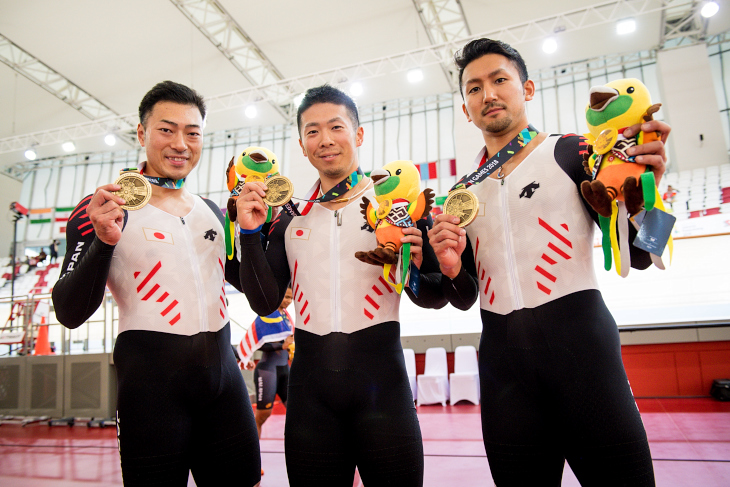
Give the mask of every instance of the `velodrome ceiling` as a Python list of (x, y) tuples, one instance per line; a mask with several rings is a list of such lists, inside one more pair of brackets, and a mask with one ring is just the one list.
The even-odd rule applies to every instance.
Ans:
[[(65, 138), (74, 138), (77, 152), (109, 151), (99, 130), (100, 121), (109, 120), (123, 133), (125, 115), (133, 115), (143, 94), (158, 81), (169, 79), (190, 85), (211, 100), (206, 130), (287, 123), (287, 103), (305, 88), (326, 82), (337, 83), (347, 90), (353, 81), (362, 82), (363, 92), (355, 99), (363, 105), (392, 99), (452, 92), (447, 69), (438, 62), (451, 47), (463, 45), (462, 39), (483, 34), (510, 42), (522, 52), (531, 71), (599, 56), (656, 48), (662, 43), (665, 20), (703, 2), (647, 0), (550, 0), (364, 0), (269, 1), (231, 0), (128, 0), (118, 1), (80, 0), (0, 0), (0, 117), (0, 166), (25, 161), (23, 150), (35, 143), (39, 160), (64, 154), (60, 147)], [(6, 62), (12, 50), (18, 69), (37, 60), (55, 75), (70, 81), (104, 108), (100, 114), (89, 116), (27, 78)], [(185, 10), (214, 35), (248, 36), (266, 60), (255, 59), (255, 66), (269, 65), (266, 71), (248, 69), (246, 75), (184, 14)], [(730, 1), (720, 0), (721, 11), (704, 26), (709, 36), (730, 30)], [(634, 16), (638, 27), (634, 33), (620, 37), (615, 34), (616, 20)], [(421, 64), (425, 78), (420, 83), (408, 83), (406, 71)], [(546, 36), (553, 35), (559, 46), (554, 54), (545, 54), (540, 47)], [(259, 115), (251, 120), (244, 115), (244, 109), (254, 103)], [(215, 15), (228, 19), (230, 23), (213, 25)], [(132, 147), (118, 141), (115, 150)], [(203, 11), (217, 6), (216, 15)]]

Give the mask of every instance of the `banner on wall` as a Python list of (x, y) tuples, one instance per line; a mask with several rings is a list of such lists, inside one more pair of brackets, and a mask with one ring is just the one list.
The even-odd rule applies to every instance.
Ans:
[(719, 213), (717, 214), (682, 220), (678, 220), (675, 224), (673, 231), (673, 238), (703, 236), (730, 233), (730, 213)]

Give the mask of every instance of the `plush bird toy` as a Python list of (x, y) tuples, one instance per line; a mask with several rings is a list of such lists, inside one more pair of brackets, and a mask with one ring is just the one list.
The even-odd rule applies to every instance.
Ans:
[[(664, 210), (656, 185), (653, 172), (643, 164), (636, 163), (635, 158), (627, 154), (627, 148), (659, 140), (660, 132), (642, 132), (631, 138), (623, 137), (623, 130), (629, 126), (652, 120), (655, 112), (659, 110), (661, 104), (652, 104), (649, 92), (645, 85), (635, 78), (617, 80), (590, 90), (590, 101), (586, 109), (586, 119), (590, 134), (585, 135), (590, 146), (584, 162), (586, 170), (593, 178), (591, 182), (585, 181), (581, 184), (581, 193), (588, 203), (599, 215), (599, 220), (603, 236), (604, 266), (607, 271), (611, 269), (611, 250), (613, 250), (617, 273), (625, 277), (630, 267), (628, 248), (628, 235), (617, 235), (617, 220), (636, 215), (644, 208), (648, 213), (655, 207)], [(618, 239), (626, 240), (626, 245), (619, 246)]]
[[(265, 182), (266, 179), (279, 173), (278, 159), (275, 154), (266, 148), (258, 147), (249, 147), (230, 160), (226, 172), (227, 188), (231, 192), (227, 204), (227, 211), (225, 219), (225, 239), (227, 258), (231, 260), (234, 254), (234, 241), (236, 234), (236, 226), (237, 216), (236, 201), (241, 192), (244, 183), (258, 181)], [(271, 209), (269, 207), (267, 221), (271, 220)]]
[(366, 252), (360, 251), (355, 253), (355, 257), (363, 262), (375, 265), (384, 265), (384, 279), (389, 280), (391, 267), (398, 263), (399, 251), (403, 246), (403, 278), (400, 283), (394, 285), (400, 294), (409, 267), (410, 257), (410, 244), (403, 245), (400, 240), (403, 236), (403, 229), (414, 226), (415, 222), (428, 215), (434, 200), (434, 192), (428, 188), (420, 192), (420, 175), (415, 165), (410, 161), (395, 161), (385, 165), (383, 168), (372, 171), (370, 177), (374, 183), (375, 198), (378, 205), (377, 210), (365, 196), (361, 204), (361, 211), (367, 222), (375, 231), (378, 247)]

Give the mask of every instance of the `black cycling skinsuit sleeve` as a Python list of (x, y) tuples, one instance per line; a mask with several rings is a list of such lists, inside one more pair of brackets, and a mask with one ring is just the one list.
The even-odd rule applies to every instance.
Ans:
[(89, 195), (80, 202), (71, 215), (67, 227), (67, 250), (61, 269), (61, 275), (52, 292), (52, 298), (57, 318), (67, 328), (76, 328), (85, 322), (98, 308), (103, 300), (110, 267), (115, 246), (106, 244), (97, 238), (86, 210), (90, 200), (93, 195)]
[(286, 253), (284, 236), (285, 232), (293, 217), (281, 212), (272, 222), (269, 229), (265, 253), (262, 244), (261, 232), (240, 235), (241, 246), (240, 283), (253, 311), (260, 316), (267, 316), (277, 309), (281, 303), (288, 287), (290, 278), (290, 273)]
[[(591, 177), (585, 170), (583, 164), (583, 153), (586, 151), (587, 143), (584, 137), (575, 135), (568, 134), (560, 137), (555, 146), (554, 152), (555, 160), (561, 168), (574, 182), (583, 202), (584, 206), (593, 220), (598, 224), (598, 215), (582, 197), (580, 187), (583, 181), (591, 181)], [(651, 265), (651, 257), (649, 253), (631, 244), (636, 237), (637, 231), (632, 224), (629, 224), (629, 234), (631, 267), (641, 270), (645, 269)]]
[(432, 218), (429, 216), (416, 222), (417, 228), (422, 232), (423, 246), (423, 260), (420, 269), (420, 281), (418, 297), (416, 297), (410, 287), (406, 287), (405, 290), (412, 302), (420, 307), (425, 308), (438, 309), (442, 308), (448, 303), (448, 299), (441, 290), (441, 275), (439, 265), (433, 249), (430, 245), (427, 234), (429, 229), (433, 226)]

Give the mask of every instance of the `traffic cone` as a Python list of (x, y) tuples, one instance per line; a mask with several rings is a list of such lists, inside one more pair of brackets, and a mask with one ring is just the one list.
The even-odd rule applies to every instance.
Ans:
[[(34, 355), (52, 355), (49, 339), (48, 325), (42, 325), (38, 327), (38, 333), (37, 337), (34, 351)], [(40, 320), (44, 323), (45, 321), (45, 317)]]

